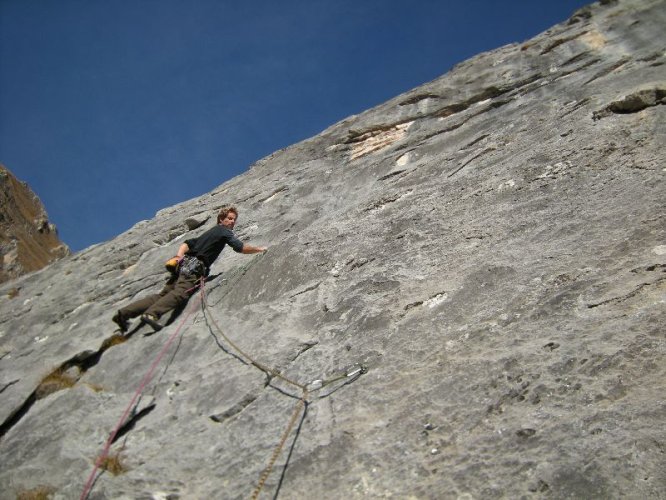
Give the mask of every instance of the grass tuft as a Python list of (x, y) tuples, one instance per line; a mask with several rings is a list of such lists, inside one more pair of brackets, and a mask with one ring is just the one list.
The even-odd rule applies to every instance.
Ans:
[(77, 381), (73, 376), (65, 372), (62, 368), (58, 368), (44, 378), (37, 388), (35, 392), (37, 399), (41, 399), (55, 392), (73, 387)]
[(92, 390), (97, 393), (104, 391), (104, 387), (98, 384), (91, 383), (87, 382), (84, 382), (83, 384)]
[(98, 462), (99, 467), (104, 470), (109, 472), (115, 476), (119, 475), (128, 471), (128, 467), (124, 464), (120, 452), (113, 455), (108, 455)]
[(127, 341), (127, 337), (120, 334), (115, 334), (110, 337), (104, 340), (102, 344), (101, 350), (104, 351), (112, 347), (123, 343)]
[(56, 489), (46, 486), (38, 486), (38, 487), (28, 490), (19, 491), (17, 494), (17, 500), (48, 500), (52, 496)]

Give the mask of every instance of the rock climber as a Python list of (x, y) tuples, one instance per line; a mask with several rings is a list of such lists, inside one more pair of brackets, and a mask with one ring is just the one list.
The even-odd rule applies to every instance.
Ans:
[(227, 244), (236, 252), (245, 254), (264, 253), (268, 248), (250, 245), (239, 240), (232, 231), (238, 218), (238, 210), (232, 206), (227, 206), (222, 208), (218, 214), (216, 225), (196, 238), (186, 240), (179, 248), (176, 256), (165, 263), (167, 268), (172, 272), (172, 276), (160, 292), (138, 300), (118, 310), (112, 319), (118, 326), (122, 332), (127, 332), (130, 319), (141, 315), (142, 322), (150, 325), (155, 331), (159, 331), (162, 327), (159, 320), (162, 315), (184, 304), (197, 287), (200, 278), (208, 275), (211, 266)]

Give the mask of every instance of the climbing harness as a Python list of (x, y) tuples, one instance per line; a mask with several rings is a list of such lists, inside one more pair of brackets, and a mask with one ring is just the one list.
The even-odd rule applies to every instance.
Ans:
[(178, 270), (179, 274), (186, 277), (193, 276), (204, 276), (206, 273), (206, 267), (204, 263), (199, 259), (197, 257), (185, 255), (181, 260), (179, 264)]
[[(169, 338), (144, 377), (125, 411), (107, 440), (102, 453), (98, 458), (81, 495), (80, 500), (86, 500), (93, 486), (97, 472), (105, 459), (108, 455), (112, 444), (144, 389), (150, 381), (157, 366), (175, 339), (181, 332), (185, 323), (200, 303), (204, 315), (208, 314), (209, 319), (217, 331), (233, 349), (251, 364), (268, 375), (281, 380), (290, 385), (300, 390), (301, 394), (288, 423), (266, 466), (262, 472), (251, 498), (256, 500), (261, 492), (301, 413), (306, 411), (312, 392), (318, 391), (337, 382), (344, 381), (336, 388), (318, 398), (326, 397), (343, 385), (353, 382), (368, 370), (362, 365), (356, 365), (338, 374), (327, 379), (317, 379), (305, 384), (296, 381), (284, 375), (278, 371), (256, 360), (244, 351), (224, 333), (211, 313), (208, 306), (205, 286), (205, 277), (200, 274), (200, 279), (197, 285), (187, 292), (200, 290), (200, 301), (194, 303), (177, 328)], [(204, 264), (196, 258), (186, 256), (180, 264), (180, 273), (188, 265), (186, 259), (189, 259), (193, 270), (187, 272), (197, 272), (196, 263)]]

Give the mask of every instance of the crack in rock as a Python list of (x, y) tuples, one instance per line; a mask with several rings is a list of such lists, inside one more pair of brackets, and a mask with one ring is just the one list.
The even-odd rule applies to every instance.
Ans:
[(273, 191), (271, 194), (264, 198), (259, 200), (259, 203), (265, 203), (270, 201), (273, 199), (280, 193), (288, 190), (287, 186), (283, 186)]
[(297, 352), (290, 360), (292, 362), (294, 361), (304, 353), (315, 346), (320, 342), (317, 341), (308, 341), (301, 343)]
[(628, 63), (632, 59), (625, 57), (606, 67), (597, 73), (588, 80), (583, 83), (586, 85), (590, 83), (611, 73), (616, 70)]
[(404, 195), (398, 194), (391, 196), (387, 196), (375, 201), (364, 209), (363, 208), (363, 212), (367, 212), (375, 210), (383, 209), (387, 205), (392, 203), (400, 199)]
[(440, 96), (433, 93), (428, 93), (424, 94), (418, 94), (407, 99), (399, 103), (398, 105), (401, 106), (416, 104), (424, 100), (431, 99), (438, 99)]
[(294, 298), (295, 297), (306, 293), (317, 289), (321, 284), (322, 283), (321, 281), (317, 283), (302, 290), (297, 292), (290, 296), (290, 298)]
[(614, 114), (630, 114), (639, 112), (647, 108), (666, 104), (666, 87), (655, 87), (646, 89), (638, 90), (627, 95), (618, 100), (612, 102), (604, 108), (593, 113), (593, 119), (596, 121)]
[(219, 414), (211, 415), (209, 418), (215, 422), (222, 423), (232, 417), (240, 413), (257, 399), (259, 397), (255, 394), (247, 394), (244, 398), (225, 411)]
[[(430, 308), (433, 308), (442, 303), (448, 299), (448, 292), (443, 291), (433, 295), (426, 300), (418, 301), (408, 304), (404, 308), (405, 313), (417, 307), (422, 306)], [(402, 316), (404, 317), (404, 313)]]
[(638, 286), (632, 291), (624, 295), (616, 297), (611, 298), (597, 303), (587, 304), (587, 309), (592, 309), (609, 304), (623, 302), (639, 294), (645, 289), (649, 287), (656, 286), (663, 281), (666, 281), (666, 278), (662, 278), (650, 283), (643, 283)]
[(36, 393), (32, 392), (28, 397), (22, 405), (9, 415), (5, 421), (0, 425), (0, 439), (24, 417), (28, 412), (37, 400)]
[(395, 176), (399, 175), (407, 171), (404, 169), (401, 170), (397, 170), (378, 178), (378, 181), (383, 181)]
[(18, 382), (19, 382), (20, 379), (16, 379), (4, 384), (0, 390), (0, 394), (5, 391), (5, 390)]
[(545, 55), (553, 50), (557, 47), (570, 41), (574, 40), (578, 38), (583, 35), (577, 34), (575, 35), (555, 40), (545, 47), (540, 53), (540, 55)]
[(345, 143), (352, 145), (351, 160), (357, 159), (361, 157), (384, 149), (405, 137), (408, 129), (415, 122), (411, 121), (399, 123), (393, 125), (383, 126), (360, 132), (354, 131), (350, 131), (349, 136)]
[(116, 434), (113, 439), (112, 444), (114, 443), (124, 436), (129, 432), (135, 427), (137, 422), (154, 410), (156, 406), (156, 402), (152, 402), (137, 412), (133, 413), (118, 430)]
[[(61, 390), (73, 388), (86, 371), (98, 364), (103, 353), (110, 348), (125, 341), (126, 337), (116, 334), (104, 340), (100, 348), (96, 351), (87, 350), (77, 354), (63, 363), (48, 374), (18, 408), (13, 410), (0, 426), (0, 439), (23, 418), (31, 409), (35, 402)], [(13, 383), (8, 383), (0, 392), (5, 390)]]
[(452, 172), (447, 175), (449, 178), (453, 176), (459, 172), (469, 164), (475, 160), (486, 154), (496, 150), (496, 148), (494, 147), (490, 147), (485, 149), (464, 163)]

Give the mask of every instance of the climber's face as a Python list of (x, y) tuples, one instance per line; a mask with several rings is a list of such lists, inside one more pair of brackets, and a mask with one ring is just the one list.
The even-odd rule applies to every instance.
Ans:
[(229, 229), (233, 229), (235, 225), (237, 216), (237, 214), (231, 211), (226, 215), (226, 217), (220, 221), (220, 224), (225, 227)]

